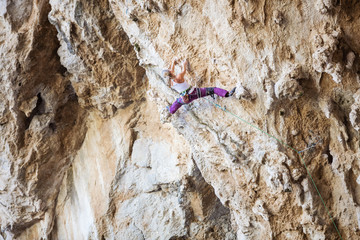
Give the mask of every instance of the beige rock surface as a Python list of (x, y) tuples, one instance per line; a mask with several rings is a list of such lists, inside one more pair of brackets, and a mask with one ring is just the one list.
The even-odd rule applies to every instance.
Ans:
[[(55, 207), (54, 201), (57, 197), (64, 173), (68, 167), (72, 157), (81, 145), (86, 129), (84, 122), (87, 113), (77, 105), (77, 97), (70, 83), (69, 78), (56, 53), (59, 45), (56, 35), (56, 31), (47, 19), (51, 7), (47, 1), (27, 2), (14, 1), (2, 3), (1, 28), (0, 38), (1, 70), (1, 122), (0, 155), (1, 169), (0, 184), (1, 188), (0, 197), (0, 223), (2, 232), (9, 238), (15, 237), (29, 227), (46, 217), (46, 212)], [(77, 132), (77, 138), (71, 136), (70, 132)], [(44, 231), (48, 234), (52, 231), (48, 226)], [(51, 225), (52, 219), (47, 220), (47, 226)]]
[[(0, 1), (0, 100), (0, 239), (341, 239), (360, 239), (360, 171), (359, 156), (360, 102), (359, 98), (360, 4), (356, 1), (308, 0), (284, 1), (248, 0), (244, 1), (122, 0), (47, 0), (31, 1)], [(237, 86), (236, 95), (231, 98), (201, 99), (180, 108), (176, 114), (169, 116), (165, 109), (178, 95), (167, 86), (160, 73), (175, 58), (190, 59), (192, 72), (186, 75), (188, 81), (200, 87), (221, 87), (229, 90)], [(279, 139), (296, 150), (287, 147), (248, 124), (244, 120)], [(335, 229), (319, 196), (319, 191), (340, 232)], [(215, 107), (212, 101), (241, 118)], [(297, 150), (304, 150), (301, 154), (306, 165), (305, 169)]]

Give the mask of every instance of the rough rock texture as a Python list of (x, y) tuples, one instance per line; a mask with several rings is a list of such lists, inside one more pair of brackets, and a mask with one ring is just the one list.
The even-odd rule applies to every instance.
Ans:
[[(281, 1), (258, 0), (234, 1), (101, 0), (29, 1), (0, 1), (0, 89), (0, 239), (341, 239), (360, 239), (360, 165), (359, 161), (360, 97), (359, 89), (360, 19), (360, 3), (356, 1), (309, 0)], [(201, 99), (179, 109), (176, 114), (169, 116), (165, 109), (178, 95), (167, 86), (160, 73), (175, 58), (190, 59), (192, 72), (186, 75), (188, 81), (200, 87), (216, 86), (230, 90), (237, 85), (235, 97), (213, 100), (243, 120), (238, 119), (213, 105), (211, 98)], [(319, 191), (339, 231), (334, 226), (319, 196)], [(296, 150), (300, 149), (312, 181)], [(277, 141), (252, 126), (262, 129), (282, 141)]]
[[(55, 206), (54, 202), (57, 197), (63, 176), (76, 152), (80, 147), (86, 132), (85, 118), (87, 114), (83, 109), (79, 107), (78, 100), (65, 69), (61, 64), (57, 51), (59, 44), (56, 35), (56, 29), (47, 21), (50, 8), (49, 2), (39, 1), (32, 3), (28, 1), (22, 3), (15, 1), (2, 6), (2, 13), (0, 18), (1, 30), (0, 36), (1, 46), (1, 69), (0, 96), (1, 100), (0, 151), (1, 172), (0, 179), (0, 223), (2, 231), (9, 237), (12, 233), (16, 235), (36, 223), (47, 217)], [(50, 216), (43, 234), (50, 234), (52, 221)], [(72, 137), (71, 132), (77, 132), (77, 138)]]
[(128, 43), (128, 38), (115, 18), (107, 1), (61, 1), (60, 5), (58, 1), (49, 1), (53, 8), (49, 14), (49, 20), (56, 28), (58, 32), (58, 36), (61, 46), (57, 52), (61, 58), (61, 62), (72, 75), (71, 82), (79, 98), (80, 105), (85, 108), (90, 107), (95, 107), (100, 111), (103, 117), (109, 117), (113, 116), (117, 109), (126, 107), (139, 97), (139, 90), (143, 84), (144, 69), (138, 66), (136, 55), (132, 46)]

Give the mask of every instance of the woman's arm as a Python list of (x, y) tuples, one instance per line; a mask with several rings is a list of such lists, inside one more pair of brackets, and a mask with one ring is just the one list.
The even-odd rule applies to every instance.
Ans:
[(177, 61), (178, 60), (174, 59), (170, 69), (170, 72), (175, 75), (174, 71), (175, 65)]
[(186, 74), (187, 66), (187, 60), (185, 60), (183, 64), (183, 71), (177, 76), (182, 79), (183, 79), (185, 74)]

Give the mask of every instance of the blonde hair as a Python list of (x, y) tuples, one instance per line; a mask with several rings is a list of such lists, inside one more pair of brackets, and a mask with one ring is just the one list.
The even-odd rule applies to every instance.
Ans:
[(165, 78), (169, 78), (170, 76), (170, 70), (168, 69), (164, 69), (162, 72), (162, 76)]

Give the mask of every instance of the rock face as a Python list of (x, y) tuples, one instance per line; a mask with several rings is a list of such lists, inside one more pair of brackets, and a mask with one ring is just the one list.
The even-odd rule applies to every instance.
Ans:
[[(54, 209), (55, 203), (64, 174), (71, 163), (73, 157), (81, 146), (86, 132), (86, 126), (85, 121), (87, 114), (78, 104), (78, 99), (65, 68), (61, 65), (57, 50), (59, 46), (56, 29), (48, 22), (48, 14), (51, 8), (48, 2), (44, 1), (30, 2), (15, 1), (2, 4), (1, 25), (1, 95), (0, 153), (1, 170), (0, 181), (0, 209), (1, 215), (0, 222), (1, 228), (7, 238), (15, 236), (50, 215), (48, 209)], [(50, 234), (52, 220), (50, 216), (43, 234)], [(76, 132), (77, 138), (71, 136), (71, 132)]]
[[(286, 4), (279, 1), (194, 1), (70, 0), (12, 1), (0, 1), (0, 90), (0, 239), (356, 239), (360, 238), (360, 162), (359, 143), (360, 113), (359, 72), (360, 34), (356, 31), (360, 26), (360, 4), (356, 1), (291, 1)], [(175, 100), (177, 93), (169, 88), (161, 75), (175, 57), (190, 60), (192, 71), (185, 76), (191, 84), (200, 87), (221, 87), (229, 90), (238, 86), (233, 98), (202, 98), (182, 107), (170, 117), (165, 108)]]

